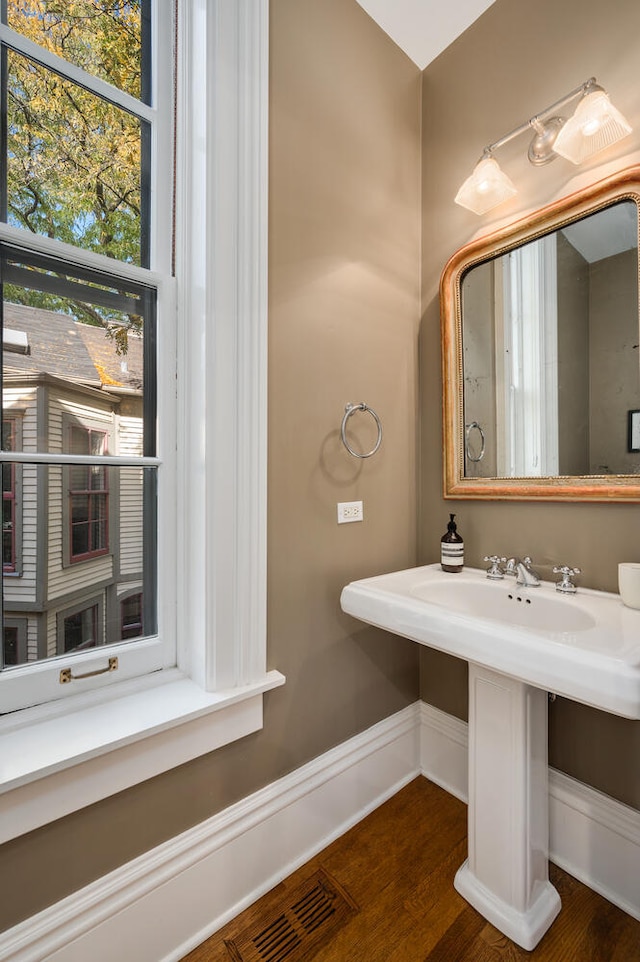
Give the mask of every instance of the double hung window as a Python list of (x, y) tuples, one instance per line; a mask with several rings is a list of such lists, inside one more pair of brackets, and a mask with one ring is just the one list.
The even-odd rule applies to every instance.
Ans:
[(3, 420), (17, 423), (1, 452), (4, 500), (15, 502), (15, 537), (5, 548), (16, 569), (3, 573), (4, 640), (0, 665), (0, 792), (9, 796), (0, 825), (1, 842), (259, 729), (262, 724), (262, 693), (285, 682), (279, 671), (266, 671), (266, 264), (268, 0), (9, 0), (0, 0), (0, 39), (2, 92), (0, 249)]
[[(96, 646), (112, 646), (119, 670), (109, 684), (175, 662), (175, 632), (158, 618), (157, 530), (160, 466), (172, 467), (158, 454), (175, 446), (158, 411), (167, 411), (172, 401), (156, 403), (160, 369), (167, 384), (175, 383), (175, 335), (171, 264), (173, 69), (173, 4), (168, 0), (80, 0), (72, 5), (53, 0), (1, 0), (2, 149), (0, 268), (2, 299), (3, 618), (8, 627), (17, 616), (27, 621), (27, 645), (17, 646), (13, 632), (6, 630), (0, 658), (0, 713), (73, 694), (73, 686), (60, 684), (62, 667), (71, 667), (75, 675), (95, 671)], [(133, 593), (143, 597), (145, 634), (122, 628), (121, 599)], [(158, 356), (157, 324), (163, 324), (162, 357)], [(22, 532), (20, 569), (16, 567), (18, 529)], [(106, 684), (98, 675), (82, 688)], [(19, 444), (16, 430), (18, 411), (22, 427)]]

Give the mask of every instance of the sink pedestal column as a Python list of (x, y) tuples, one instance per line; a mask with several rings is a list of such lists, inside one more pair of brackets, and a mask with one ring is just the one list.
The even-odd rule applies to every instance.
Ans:
[(499, 930), (525, 949), (532, 950), (556, 917), (561, 907), (559, 895), (548, 879), (548, 825), (547, 692), (470, 663), (469, 668), (469, 769), (468, 858), (457, 872), (455, 886), (459, 893)]

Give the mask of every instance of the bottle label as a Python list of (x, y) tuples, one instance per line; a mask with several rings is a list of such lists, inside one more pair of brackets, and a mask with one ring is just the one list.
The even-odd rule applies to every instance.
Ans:
[(441, 542), (441, 563), (451, 566), (462, 567), (464, 564), (464, 544), (453, 542)]

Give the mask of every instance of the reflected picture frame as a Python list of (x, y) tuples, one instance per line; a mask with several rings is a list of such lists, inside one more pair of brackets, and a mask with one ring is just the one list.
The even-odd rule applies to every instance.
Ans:
[(629, 410), (628, 415), (628, 453), (640, 452), (640, 410)]

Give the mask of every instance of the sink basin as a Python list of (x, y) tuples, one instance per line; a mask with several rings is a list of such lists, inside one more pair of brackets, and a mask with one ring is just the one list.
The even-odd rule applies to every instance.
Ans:
[(552, 636), (592, 629), (596, 626), (596, 621), (592, 614), (582, 606), (567, 604), (566, 599), (553, 597), (536, 589), (517, 588), (512, 582), (502, 583), (465, 578), (454, 582), (440, 583), (426, 582), (417, 585), (411, 592), (414, 597), (423, 601), (441, 606), (458, 613), (499, 622), (506, 625), (520, 626)]
[(538, 687), (625, 717), (640, 719), (640, 610), (625, 608), (617, 594), (580, 588), (575, 595), (560, 595), (552, 583), (543, 582), (537, 587), (518, 587), (512, 577), (491, 582), (484, 571), (467, 568), (460, 574), (445, 574), (438, 565), (429, 565), (358, 581), (345, 587), (340, 598), (343, 610), (366, 622)]

